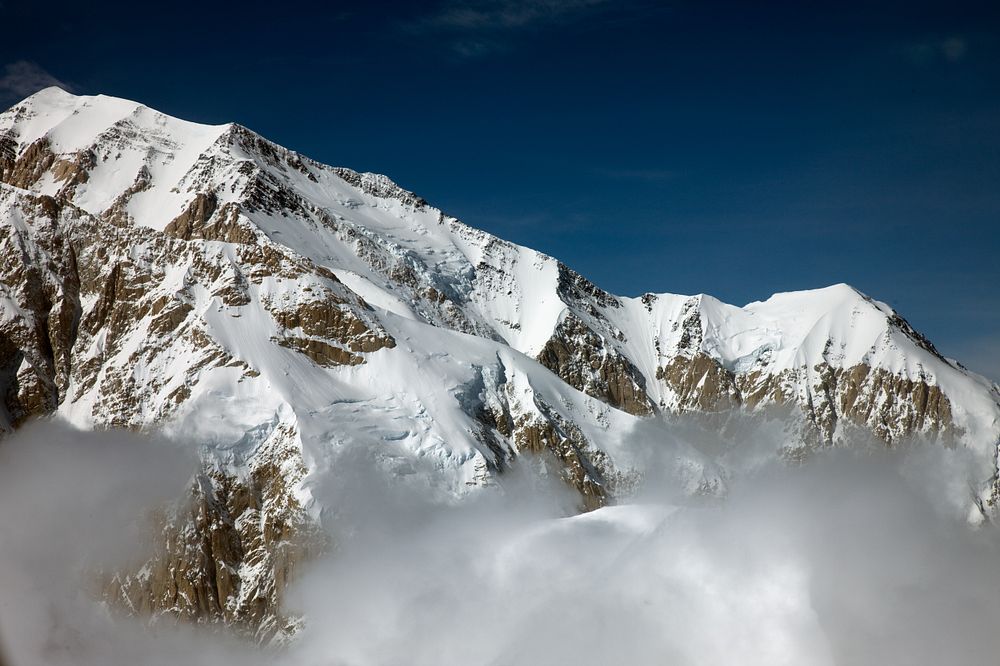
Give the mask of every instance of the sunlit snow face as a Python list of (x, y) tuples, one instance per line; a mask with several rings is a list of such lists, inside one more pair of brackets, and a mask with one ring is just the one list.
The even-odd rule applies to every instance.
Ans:
[[(951, 479), (966, 478), (963, 452), (919, 447), (899, 455), (835, 452), (793, 469), (773, 463), (732, 481), (724, 502), (678, 501), (679, 494), (653, 489), (636, 502), (571, 517), (565, 488), (534, 476), (527, 466), (505, 477), (502, 492), (479, 493), (462, 504), (441, 504), (417, 488), (382, 477), (364, 451), (342, 456), (339, 474), (313, 490), (325, 506), (337, 507), (323, 518), (336, 547), (325, 557), (312, 563), (288, 597), (291, 608), (305, 613), (306, 624), (296, 643), (276, 654), (159, 624), (152, 633), (133, 623), (117, 623), (76, 587), (82, 555), (115, 558), (106, 548), (95, 550), (88, 534), (114, 536), (102, 506), (129, 504), (137, 514), (182, 486), (191, 466), (172, 462), (175, 450), (112, 434), (87, 436), (35, 427), (4, 444), (7, 465), (0, 469), (0, 569), (5, 592), (0, 612), (4, 640), (13, 664), (249, 663), (320, 664), (747, 664), (988, 663), (1000, 644), (995, 628), (1000, 618), (999, 544), (991, 526), (971, 530), (962, 512), (968, 499)], [(110, 539), (111, 551), (129, 552), (130, 545)]]

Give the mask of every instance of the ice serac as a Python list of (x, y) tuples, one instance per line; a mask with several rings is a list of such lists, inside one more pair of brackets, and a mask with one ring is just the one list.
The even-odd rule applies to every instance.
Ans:
[[(630, 492), (651, 469), (632, 444), (636, 436), (680, 439), (671, 415), (687, 412), (722, 422), (738, 413), (782, 422), (786, 438), (773, 455), (799, 459), (818, 447), (838, 445), (858, 429), (891, 445), (912, 434), (971, 449), (982, 464), (971, 501), (987, 517), (996, 509), (1000, 389), (942, 356), (896, 312), (846, 285), (785, 294), (737, 308), (707, 296), (652, 294), (630, 299), (609, 294), (555, 259), (463, 224), (380, 175), (326, 166), (279, 146), (238, 125), (205, 126), (178, 120), (131, 101), (74, 95), (49, 87), (0, 115), (0, 421), (8, 431), (32, 417), (55, 413), (83, 427), (159, 428), (199, 447), (206, 465), (193, 479), (190, 500), (165, 510), (148, 560), (106, 577), (106, 596), (136, 613), (163, 614), (236, 625), (261, 641), (278, 640), (295, 631), (296, 621), (281, 612), (281, 589), (303, 558), (325, 546), (316, 528), (325, 507), (314, 491), (337, 473), (338, 454), (360, 449), (398, 483), (420, 483), (433, 495), (451, 499), (492, 486), (521, 457), (559, 476), (578, 492), (580, 509), (596, 508)], [(702, 451), (684, 448), (692, 493), (722, 493), (736, 456)]]

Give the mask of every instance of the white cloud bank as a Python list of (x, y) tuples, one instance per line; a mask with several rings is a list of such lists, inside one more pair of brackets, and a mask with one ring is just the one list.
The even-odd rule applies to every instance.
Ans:
[(479, 493), (469, 502), (447, 506), (431, 503), (417, 488), (382, 478), (367, 451), (348, 451), (341, 457), (340, 474), (314, 489), (330, 512), (323, 518), (337, 547), (310, 567), (289, 596), (292, 606), (306, 613), (307, 625), (298, 642), (280, 654), (248, 652), (246, 648), (195, 634), (112, 624), (98, 604), (72, 591), (79, 550), (101, 535), (105, 558), (128, 546), (103, 538), (142, 505), (169, 495), (191, 467), (177, 463), (177, 448), (109, 433), (91, 436), (37, 428), (0, 445), (0, 583), (4, 588), (0, 624), (12, 664), (222, 664), (279, 663), (293, 666), (463, 664), (670, 664), (674, 665), (977, 664), (997, 662), (1000, 642), (1000, 542), (992, 525), (973, 530), (965, 521), (970, 463), (962, 451), (920, 445), (894, 453), (833, 451), (796, 468), (774, 463), (731, 481), (726, 500), (680, 501), (666, 477), (632, 504), (566, 518), (569, 495), (523, 468), (503, 479), (503, 491)]

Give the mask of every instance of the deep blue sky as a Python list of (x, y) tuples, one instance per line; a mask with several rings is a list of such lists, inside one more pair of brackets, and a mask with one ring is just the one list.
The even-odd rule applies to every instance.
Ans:
[(584, 0), (447, 0), (423, 3), (182, 3), (60, 3), (0, 0), (0, 103), (12, 103), (35, 87), (57, 79), (80, 93), (104, 93), (131, 98), (176, 116), (211, 123), (237, 121), (323, 162), (381, 172), (474, 226), (555, 255), (610, 291), (631, 296), (648, 291), (705, 292), (738, 305), (780, 291), (847, 282), (892, 305), (950, 355), (1000, 380), (1000, 3), (739, 3)]

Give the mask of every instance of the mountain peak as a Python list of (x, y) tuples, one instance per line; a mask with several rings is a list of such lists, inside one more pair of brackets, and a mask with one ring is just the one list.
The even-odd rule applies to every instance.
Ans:
[[(913, 435), (967, 445), (993, 485), (1000, 409), (993, 389), (942, 358), (892, 310), (846, 285), (782, 294), (739, 308), (709, 296), (650, 295), (632, 299), (611, 295), (549, 256), (462, 224), (381, 175), (319, 164), (237, 125), (206, 126), (172, 118), (131, 101), (46, 89), (0, 116), (0, 372), (0, 427), (14, 427), (35, 415), (57, 414), (83, 427), (163, 428), (199, 445), (207, 466), (196, 490), (210, 523), (230, 532), (198, 544), (246, 544), (249, 550), (201, 551), (183, 539), (205, 536), (178, 517), (176, 537), (148, 576), (122, 576), (116, 594), (142, 599), (149, 609), (244, 624), (263, 638), (292, 629), (279, 618), (280, 582), (268, 572), (287, 571), (290, 534), (306, 534), (324, 508), (305, 481), (337, 474), (337, 452), (360, 449), (399, 483), (417, 482), (448, 500), (492, 486), (518, 458), (533, 458), (568, 484), (586, 510), (627, 495), (655, 463), (634, 449), (635, 433), (652, 433), (658, 442), (678, 441), (667, 415), (691, 411), (722, 422), (738, 411), (765, 420), (786, 412), (788, 440), (771, 454), (797, 459), (859, 427), (890, 444)], [(691, 493), (717, 493), (740, 456), (711, 454), (686, 445), (675, 450)], [(216, 561), (225, 563), (226, 579), (217, 577)]]
[(20, 106), (24, 105), (37, 106), (51, 105), (75, 100), (78, 96), (59, 86), (53, 85), (41, 89), (30, 95), (13, 106)]

